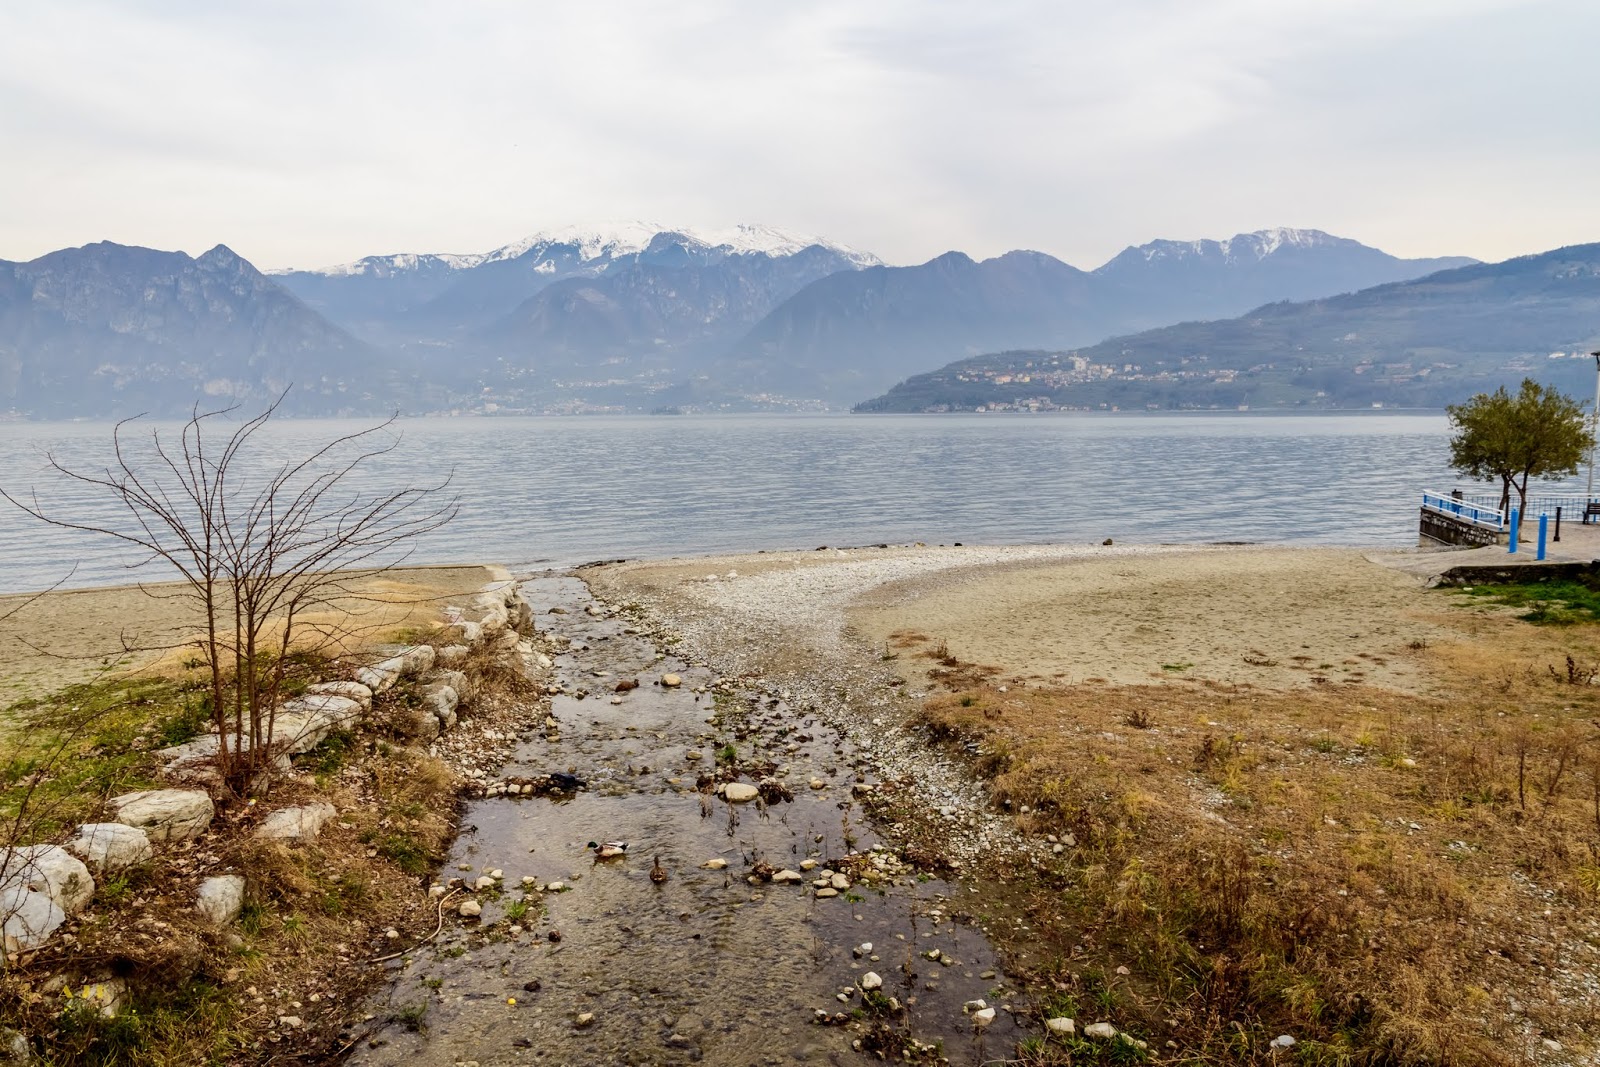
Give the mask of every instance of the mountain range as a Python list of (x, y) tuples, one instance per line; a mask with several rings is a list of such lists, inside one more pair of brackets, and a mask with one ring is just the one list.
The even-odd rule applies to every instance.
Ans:
[(395, 388), (383, 380), (390, 371), (380, 353), (313, 311), (222, 244), (198, 257), (102, 242), (52, 253), (26, 263), (0, 262), (0, 412), (9, 407), (40, 417), (106, 416), (153, 410), (171, 413), (216, 400), (262, 401), (294, 384), (297, 411), (315, 415), (391, 404)]
[(1595, 364), (1589, 354), (1600, 347), (1600, 244), (1585, 244), (1491, 264), (1476, 264), (1317, 300), (1270, 303), (1231, 319), (1180, 323), (1072, 349), (997, 352), (963, 360), (910, 378), (856, 410), (882, 412), (1130, 407), (1165, 408), (1441, 406), (1528, 375), (1583, 397), (1594, 387)]
[(296, 382), (291, 408), (302, 413), (401, 411), (783, 410), (848, 406), (941, 363), (1007, 348), (1060, 350), (1188, 318), (1222, 319), (1264, 302), (1325, 297), (1475, 262), (1467, 259), (1407, 260), (1315, 230), (1273, 229), (1219, 241), (1157, 241), (1126, 250), (1096, 270), (1085, 272), (1040, 252), (1016, 251), (978, 262), (956, 251), (915, 266), (893, 266), (836, 243), (751, 225), (710, 232), (639, 223), (547, 231), (479, 255), (394, 253), (328, 268), (262, 273), (221, 245), (197, 258), (103, 243), (55, 252), (27, 263), (0, 262), (0, 409), (37, 417), (185, 411), (199, 397), (252, 399)]

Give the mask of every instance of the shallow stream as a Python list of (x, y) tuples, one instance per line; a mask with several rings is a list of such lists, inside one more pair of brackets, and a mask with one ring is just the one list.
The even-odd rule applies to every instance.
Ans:
[[(541, 628), (571, 643), (555, 664), (562, 693), (552, 697), (550, 733), (524, 741), (501, 773), (508, 779), (566, 770), (589, 784), (569, 798), (495, 796), (471, 803), (442, 877), (473, 881), (490, 870), (503, 871), (503, 892), (486, 896), (480, 921), (456, 919), (452, 896), (439, 940), (396, 962), (378, 1014), (388, 1025), (350, 1053), (353, 1064), (752, 1064), (877, 1062), (854, 1045), (865, 1036), (862, 976), (872, 970), (904, 1010), (887, 1018), (891, 1031), (939, 1046), (952, 1064), (1007, 1058), (1026, 1031), (1005, 1007), (1022, 1007), (987, 942), (969, 919), (983, 895), (971, 888), (907, 873), (819, 900), (811, 882), (835, 860), (879, 845), (851, 787), (872, 782), (872, 767), (830, 727), (769, 693), (716, 692), (711, 670), (662, 654), (625, 614), (588, 611), (595, 603), (581, 579), (553, 575), (524, 586)], [(771, 763), (794, 799), (736, 804), (697, 790), (696, 777), (710, 773), (732, 744), (736, 767)], [(815, 860), (800, 886), (749, 881), (755, 863), (796, 870)], [(987, 1028), (976, 1028), (962, 1005), (977, 998), (1000, 1010)], [(589, 841), (627, 841), (625, 856), (597, 862)], [(819, 1023), (817, 1013), (858, 1013), (849, 1023)], [(659, 886), (648, 875), (656, 856), (669, 877)], [(613, 696), (617, 681), (637, 678), (639, 688)], [(681, 675), (678, 689), (658, 684), (665, 671)]]

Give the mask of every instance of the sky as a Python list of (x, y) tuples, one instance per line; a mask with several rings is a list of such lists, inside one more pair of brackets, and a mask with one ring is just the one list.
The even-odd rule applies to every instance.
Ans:
[(1273, 226), (1318, 228), (1405, 256), (1466, 255), (1492, 260), (1600, 239), (1600, 83), (1593, 61), (1600, 5), (1591, 0), (827, 0), (568, 3), (554, 0), (292, 0), (219, 4), (212, 0), (51, 1), (0, 5), (0, 259), (20, 260), (100, 239), (196, 253), (223, 242), (263, 269), (324, 266), (378, 253), (487, 251), (544, 228), (618, 218), (713, 229), (750, 221), (823, 237), (906, 264), (958, 248), (979, 258), (1030, 247), (1088, 269), (1145, 240), (1217, 238)]

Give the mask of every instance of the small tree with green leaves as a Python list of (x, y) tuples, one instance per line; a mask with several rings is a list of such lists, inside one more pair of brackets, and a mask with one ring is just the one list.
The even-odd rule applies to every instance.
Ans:
[(1574, 474), (1596, 444), (1583, 404), (1553, 389), (1526, 378), (1515, 395), (1502, 386), (1493, 393), (1478, 393), (1463, 404), (1446, 407), (1453, 431), (1450, 443), (1452, 467), (1471, 478), (1501, 481), (1500, 509), (1505, 512), (1515, 489), (1519, 509), (1525, 514), (1528, 479), (1556, 480)]

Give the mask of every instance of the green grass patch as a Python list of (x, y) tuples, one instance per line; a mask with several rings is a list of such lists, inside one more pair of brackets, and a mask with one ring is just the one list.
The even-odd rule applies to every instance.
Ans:
[(53, 695), (14, 704), (3, 713), (14, 725), (12, 750), (0, 765), (0, 821), (12, 823), (26, 807), (22, 819), (31, 834), (45, 837), (93, 817), (106, 796), (133, 789), (157, 787), (155, 750), (192, 739), (206, 724), (210, 705), (204, 692), (166, 679), (136, 679), (76, 685)]
[(1600, 621), (1600, 585), (1577, 580), (1564, 579), (1546, 581), (1473, 586), (1466, 589), (1453, 590), (1457, 595), (1523, 610), (1518, 618), (1539, 625), (1563, 626)]

